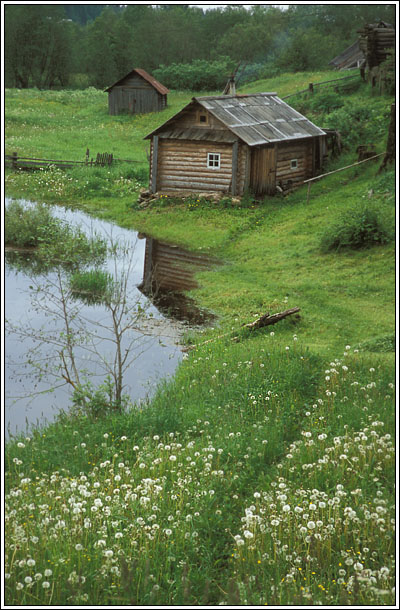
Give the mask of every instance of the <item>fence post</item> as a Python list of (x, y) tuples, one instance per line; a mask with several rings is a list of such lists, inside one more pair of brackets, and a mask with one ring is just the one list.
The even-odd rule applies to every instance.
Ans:
[(12, 167), (13, 169), (17, 169), (18, 152), (13, 152), (12, 157)]
[(88, 149), (87, 147), (86, 152), (85, 164), (88, 165), (89, 161), (89, 156), (90, 152), (89, 151), (89, 147)]
[(308, 88), (310, 93), (313, 94), (314, 90), (314, 86), (313, 83), (309, 83), (309, 84)]

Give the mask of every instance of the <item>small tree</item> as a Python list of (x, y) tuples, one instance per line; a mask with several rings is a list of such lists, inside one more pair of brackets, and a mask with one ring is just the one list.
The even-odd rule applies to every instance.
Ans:
[[(6, 321), (6, 329), (21, 339), (29, 338), (36, 344), (28, 351), (26, 361), (35, 377), (49, 384), (49, 391), (67, 385), (74, 389), (74, 403), (90, 412), (92, 404), (92, 396), (107, 395), (108, 399), (102, 404), (105, 410), (122, 410), (126, 402), (124, 395), (126, 372), (147, 347), (149, 341), (138, 328), (145, 314), (145, 307), (141, 295), (134, 294), (131, 278), (134, 261), (134, 249), (131, 244), (117, 244), (111, 239), (111, 249), (113, 270), (107, 274), (110, 279), (101, 297), (102, 316), (95, 319), (90, 315), (86, 302), (78, 299), (71, 283), (71, 271), (66, 260), (59, 263), (45, 278), (36, 275), (31, 278), (30, 292), (33, 309), (46, 317), (46, 324), (37, 330), (31, 323), (16, 324)], [(92, 378), (102, 379), (98, 387), (91, 382)]]

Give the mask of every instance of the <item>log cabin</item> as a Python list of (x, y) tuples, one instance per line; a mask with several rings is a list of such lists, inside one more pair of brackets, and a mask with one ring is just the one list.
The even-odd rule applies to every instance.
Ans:
[(105, 90), (108, 94), (108, 106), (110, 115), (118, 115), (122, 113), (136, 114), (162, 111), (167, 105), (167, 95), (170, 91), (144, 70), (137, 67)]
[(196, 97), (178, 113), (144, 138), (150, 140), (150, 192), (172, 192), (197, 193), (214, 191), (240, 196), (250, 190), (255, 196), (274, 195), (278, 189), (285, 190), (315, 175), (321, 168), (325, 151), (326, 133), (279, 98), (276, 93), (257, 93), (245, 95), (240, 94), (200, 97)]

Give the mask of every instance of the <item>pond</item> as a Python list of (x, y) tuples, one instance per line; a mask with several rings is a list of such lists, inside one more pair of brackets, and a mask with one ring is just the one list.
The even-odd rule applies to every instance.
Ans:
[[(52, 306), (47, 303), (35, 308), (35, 297), (38, 293), (32, 290), (32, 284), (48, 288), (55, 275), (53, 271), (33, 274), (26, 265), (16, 267), (12, 260), (13, 252), (5, 252), (5, 308), (6, 328), (30, 328), (23, 340), (19, 332), (7, 332), (5, 352), (5, 434), (25, 433), (32, 427), (52, 421), (61, 410), (68, 410), (71, 404), (71, 388), (55, 379), (35, 375), (34, 363), (47, 358), (58, 357), (57, 346), (50, 342), (41, 344), (33, 337), (42, 329), (47, 333), (54, 322)], [(128, 290), (130, 297), (145, 312), (138, 323), (131, 328), (121, 348), (132, 351), (133, 360), (124, 376), (124, 393), (128, 394), (132, 402), (139, 403), (151, 396), (160, 380), (165, 379), (172, 375), (183, 356), (180, 346), (180, 338), (190, 325), (180, 307), (172, 306), (173, 301), (160, 294), (153, 303), (144, 293), (143, 288), (146, 239), (135, 231), (123, 229), (108, 222), (93, 218), (79, 211), (70, 210), (54, 206), (52, 210), (54, 216), (80, 228), (89, 235), (99, 235), (114, 243), (124, 243), (134, 255), (129, 269)], [(82, 302), (79, 306), (79, 314), (89, 327), (102, 329), (101, 338), (96, 345), (96, 356), (112, 362), (113, 353), (109, 348), (112, 336), (105, 320), (106, 308), (101, 303), (91, 304)], [(103, 370), (93, 358), (88, 358), (86, 349), (77, 347), (77, 356), (80, 366), (86, 370), (88, 378), (96, 385), (102, 380)], [(116, 264), (120, 271), (126, 263), (122, 258), (109, 257), (105, 268), (112, 274)], [(53, 338), (64, 329), (56, 325), (51, 333)], [(31, 349), (38, 349), (31, 361), (26, 360)], [(182, 310), (187, 311), (187, 302)], [(54, 300), (50, 294), (48, 301)], [(32, 205), (29, 201), (23, 204)], [(202, 316), (196, 318), (197, 323)], [(193, 315), (193, 309), (188, 314)]]

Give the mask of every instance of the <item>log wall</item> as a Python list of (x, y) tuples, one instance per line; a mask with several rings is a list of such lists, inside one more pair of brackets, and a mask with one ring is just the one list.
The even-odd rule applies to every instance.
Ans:
[(195, 273), (209, 268), (213, 265), (219, 263), (214, 259), (188, 251), (177, 246), (158, 241), (147, 237), (146, 243), (144, 269), (143, 276), (143, 280), (140, 288), (146, 293), (152, 292), (156, 294), (160, 291), (165, 291), (182, 292), (198, 287), (198, 284), (195, 278)]
[[(158, 144), (156, 191), (185, 191), (197, 193), (203, 191), (215, 191), (231, 193), (232, 185), (232, 163), (233, 145), (219, 142), (180, 140), (164, 139), (160, 138)], [(248, 165), (247, 146), (239, 144), (238, 151), (236, 182), (236, 195), (242, 195), (245, 187)], [(220, 153), (220, 169), (213, 169), (207, 167), (207, 153)], [(150, 173), (150, 184), (153, 184), (153, 143), (152, 141), (150, 157), (151, 168)]]
[[(276, 172), (276, 184), (285, 188), (289, 186), (300, 182), (313, 176), (313, 138), (308, 140), (289, 143), (279, 143), (277, 147)], [(291, 161), (297, 158), (297, 169), (291, 169)]]

